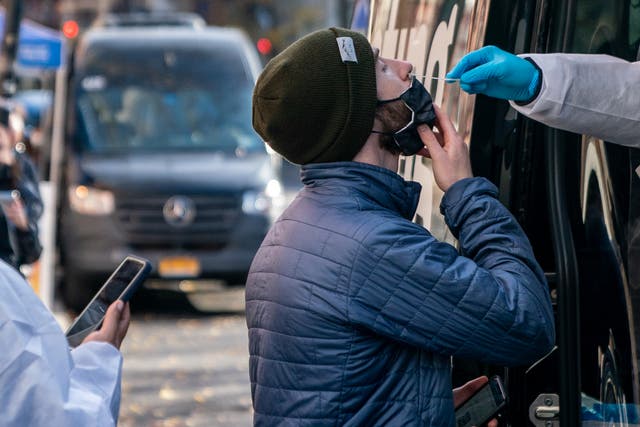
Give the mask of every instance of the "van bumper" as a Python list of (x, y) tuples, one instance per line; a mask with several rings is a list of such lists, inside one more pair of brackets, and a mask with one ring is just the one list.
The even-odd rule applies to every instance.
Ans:
[[(244, 215), (234, 228), (228, 242), (213, 249), (188, 249), (172, 247), (148, 248), (130, 245), (126, 240), (126, 236), (118, 228), (115, 222), (107, 217), (92, 217), (71, 213), (66, 215), (60, 234), (62, 246), (64, 268), (72, 270), (75, 275), (108, 276), (127, 255), (132, 254), (148, 259), (152, 265), (151, 279), (210, 279), (235, 280), (244, 279), (250, 267), (252, 261), (270, 225), (269, 217), (257, 215)], [(171, 258), (180, 258), (194, 260), (199, 266), (198, 275), (163, 275), (159, 269), (160, 263)]]

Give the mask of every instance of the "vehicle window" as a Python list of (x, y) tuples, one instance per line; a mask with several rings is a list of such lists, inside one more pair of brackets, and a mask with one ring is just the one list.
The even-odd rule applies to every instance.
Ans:
[(581, 0), (576, 2), (575, 15), (575, 24), (570, 51), (580, 53), (600, 53), (609, 54), (629, 60), (635, 60), (638, 48), (638, 42), (640, 38), (640, 3), (635, 0), (619, 0), (615, 1), (599, 0)]
[[(634, 1), (629, 3), (629, 37), (628, 42), (632, 49), (639, 53), (638, 49), (640, 44), (640, 2)], [(640, 55), (637, 55), (635, 59), (640, 61)]]
[[(84, 149), (95, 151), (128, 150), (203, 149), (234, 153), (238, 151), (264, 151), (264, 145), (251, 127), (251, 100), (253, 81), (237, 49), (227, 47), (208, 50), (156, 48), (118, 50), (112, 49), (94, 49), (82, 66), (76, 84), (78, 122), (80, 126), (78, 134)], [(138, 66), (144, 62), (144, 69)]]

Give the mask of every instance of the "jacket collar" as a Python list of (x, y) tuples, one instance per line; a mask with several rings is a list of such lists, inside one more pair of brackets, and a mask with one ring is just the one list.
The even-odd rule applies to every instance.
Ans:
[(385, 168), (364, 163), (350, 161), (348, 162), (338, 162), (309, 164), (301, 166), (301, 176), (303, 184), (307, 187), (313, 187), (330, 189), (332, 194), (349, 193), (355, 190), (361, 193), (374, 202), (385, 208), (398, 212), (406, 219), (411, 220), (416, 212), (421, 189), (421, 185), (416, 182), (406, 181), (398, 174)]

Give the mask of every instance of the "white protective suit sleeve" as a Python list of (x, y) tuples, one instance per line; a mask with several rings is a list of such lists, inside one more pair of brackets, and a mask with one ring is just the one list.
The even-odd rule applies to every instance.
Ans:
[(0, 413), (0, 426), (22, 427), (59, 426), (115, 426), (119, 412), (122, 357), (120, 352), (110, 344), (98, 342), (90, 342), (70, 351), (64, 334), (52, 314), (42, 303), (25, 280), (7, 264), (0, 262)]
[(526, 54), (519, 56), (531, 58), (542, 70), (541, 90), (537, 98), (529, 104), (521, 105), (511, 101), (511, 106), (523, 114), (548, 126), (582, 134), (590, 135), (610, 142), (633, 147), (640, 147), (640, 62), (631, 63), (621, 59), (606, 55), (584, 54)]

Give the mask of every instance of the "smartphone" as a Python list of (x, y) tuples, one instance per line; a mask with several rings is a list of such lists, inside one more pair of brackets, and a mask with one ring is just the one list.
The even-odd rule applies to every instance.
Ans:
[(144, 281), (151, 269), (151, 265), (149, 261), (129, 254), (121, 263), (111, 275), (99, 291), (66, 331), (66, 335), (68, 342), (71, 347), (76, 347), (92, 332), (98, 329), (101, 325), (107, 309), (112, 303), (119, 299), (126, 302), (131, 298), (136, 290)]
[(455, 411), (456, 423), (456, 427), (470, 427), (474, 426), (478, 427), (482, 426), (496, 416), (499, 411), (506, 405), (506, 393), (502, 382), (499, 376), (492, 376), (489, 381), (460, 406)]

